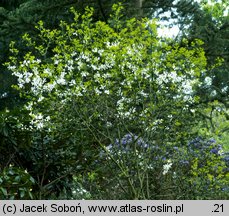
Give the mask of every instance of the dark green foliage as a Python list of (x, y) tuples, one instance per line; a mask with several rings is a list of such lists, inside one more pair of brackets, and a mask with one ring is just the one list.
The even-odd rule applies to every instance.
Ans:
[(32, 191), (33, 186), (35, 182), (35, 181), (27, 172), (27, 171), (10, 165), (9, 167), (5, 167), (4, 169), (0, 169), (0, 199), (31, 199), (33, 198)]
[[(201, 39), (204, 43), (203, 47), (204, 47), (206, 55), (208, 62), (208, 70), (203, 75), (203, 79), (207, 76), (211, 77), (213, 81), (211, 86), (201, 89), (203, 98), (201, 99), (207, 102), (217, 100), (224, 104), (228, 109), (229, 105), (228, 95), (229, 93), (229, 54), (229, 19), (228, 15), (223, 15), (228, 9), (224, 8), (222, 3), (216, 3), (212, 6), (208, 6), (206, 2), (203, 6), (202, 10), (199, 10), (199, 12), (194, 14), (192, 22), (186, 36), (190, 41), (195, 38)], [(221, 62), (219, 64), (220, 66), (215, 68), (214, 66), (217, 62)]]

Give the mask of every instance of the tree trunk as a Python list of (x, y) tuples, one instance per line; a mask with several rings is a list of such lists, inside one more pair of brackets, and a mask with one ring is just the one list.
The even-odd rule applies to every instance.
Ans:
[(145, 0), (136, 0), (135, 2), (135, 6), (137, 10), (138, 16), (141, 17), (142, 17), (143, 13), (142, 5), (144, 1)]

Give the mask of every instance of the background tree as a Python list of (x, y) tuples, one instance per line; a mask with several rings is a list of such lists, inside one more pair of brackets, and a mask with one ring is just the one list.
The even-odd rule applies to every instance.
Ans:
[[(216, 99), (224, 104), (228, 108), (229, 79), (228, 68), (229, 56), (228, 52), (229, 28), (229, 22), (228, 9), (229, 5), (227, 1), (202, 1), (201, 4), (202, 9), (199, 13), (195, 15), (192, 23), (187, 34), (187, 38), (198, 38), (205, 42), (203, 46), (205, 50), (206, 56), (208, 60), (209, 69), (207, 73), (204, 77), (207, 76), (212, 79), (212, 83), (206, 88), (201, 90), (205, 91), (205, 99), (210, 101)], [(216, 68), (212, 67), (217, 61), (218, 58), (222, 61), (221, 66)]]
[[(183, 38), (184, 37), (188, 38), (191, 42), (195, 38), (199, 38), (204, 42), (203, 46), (207, 58), (208, 66), (208, 70), (202, 74), (202, 81), (203, 85), (200, 86), (199, 90), (201, 98), (199, 102), (203, 104), (203, 109), (207, 112), (202, 112), (204, 119), (210, 122), (210, 130), (213, 134), (217, 134), (218, 138), (220, 137), (220, 141), (224, 143), (224, 145), (228, 150), (229, 130), (228, 99), (229, 90), (228, 61), (229, 63), (228, 52), (228, 34), (229, 28), (228, 24), (229, 20), (228, 11), (229, 5), (227, 1), (200, 1), (201, 10), (193, 16), (193, 20), (188, 30), (184, 32)], [(215, 67), (213, 65), (218, 63), (219, 66)], [(212, 108), (205, 109), (208, 105)]]

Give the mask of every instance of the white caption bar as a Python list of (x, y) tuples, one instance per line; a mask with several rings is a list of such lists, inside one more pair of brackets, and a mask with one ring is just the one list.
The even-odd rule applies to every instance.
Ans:
[(180, 201), (167, 201), (169, 200), (162, 201), (148, 200), (146, 201), (126, 200), (65, 200), (60, 201), (42, 200), (20, 200), (16, 201), (0, 200), (0, 216), (6, 215), (7, 216), (13, 215), (18, 216), (60, 216), (74, 216), (78, 215), (93, 216), (126, 216), (130, 215), (143, 216), (191, 216), (199, 216), (197, 215), (206, 216), (212, 216), (217, 215), (224, 216), (229, 215), (229, 201), (224, 200), (198, 201), (178, 200)]

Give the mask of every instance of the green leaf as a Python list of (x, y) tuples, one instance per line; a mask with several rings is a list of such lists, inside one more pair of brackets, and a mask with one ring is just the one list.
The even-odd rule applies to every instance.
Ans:
[(25, 189), (21, 189), (23, 190), (20, 190), (20, 196), (22, 199), (25, 195)]
[(6, 189), (2, 187), (0, 187), (0, 189), (5, 197), (6, 196), (8, 195), (8, 194)]
[(35, 180), (31, 175), (30, 178), (29, 178), (32, 183), (35, 184)]
[(21, 176), (16, 176), (14, 180), (16, 181), (16, 183), (20, 182), (21, 178)]

